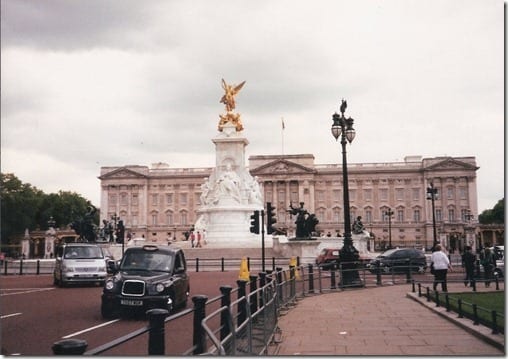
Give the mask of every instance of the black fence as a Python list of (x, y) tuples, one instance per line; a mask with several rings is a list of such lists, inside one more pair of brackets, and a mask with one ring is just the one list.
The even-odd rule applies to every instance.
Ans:
[[(422, 283), (413, 282), (413, 292), (418, 291), (418, 297), (425, 297), (428, 302), (434, 302), (437, 307), (445, 307), (447, 312), (451, 311), (457, 313), (458, 318), (466, 318), (471, 319), (474, 325), (483, 325), (491, 329), (493, 334), (497, 334), (504, 333), (505, 322), (505, 318), (504, 314), (492, 309), (482, 307), (475, 303), (465, 301), (460, 298), (460, 293), (448, 292), (440, 292), (431, 288), (431, 286), (426, 286)], [(482, 280), (473, 280), (471, 288), (473, 292), (477, 292), (477, 284), (487, 281), (484, 279)], [(500, 290), (500, 282), (498, 277), (494, 279), (496, 292)], [(448, 284), (452, 284), (454, 281), (447, 281)]]

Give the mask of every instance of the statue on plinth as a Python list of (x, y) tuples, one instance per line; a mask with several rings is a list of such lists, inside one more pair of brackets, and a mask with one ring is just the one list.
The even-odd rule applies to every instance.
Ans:
[(232, 123), (235, 127), (237, 132), (243, 131), (243, 126), (240, 118), (240, 114), (232, 112), (236, 106), (235, 97), (244, 85), (246, 81), (244, 81), (238, 85), (228, 85), (223, 78), (222, 81), (222, 86), (225, 91), (225, 93), (219, 102), (225, 104), (226, 110), (226, 114), (222, 115), (219, 115), (220, 119), (218, 126), (218, 130), (222, 132), (224, 125), (228, 123)]
[(361, 234), (364, 232), (365, 228), (361, 220), (363, 218), (360, 216), (358, 216), (354, 222), (353, 225), (352, 232), (355, 234)]
[(319, 221), (315, 215), (308, 212), (304, 207), (304, 202), (300, 202), (300, 207), (298, 208), (293, 207), (292, 202), (290, 202), (290, 209), (286, 211), (292, 215), (296, 215), (296, 221), (295, 219), (296, 229), (296, 233), (295, 235), (296, 239), (309, 239), (315, 231), (315, 228)]

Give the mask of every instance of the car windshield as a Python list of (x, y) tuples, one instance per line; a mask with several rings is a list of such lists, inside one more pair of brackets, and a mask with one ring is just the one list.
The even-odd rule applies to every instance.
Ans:
[(119, 268), (124, 271), (134, 270), (155, 271), (159, 271), (168, 272), (172, 268), (172, 264), (173, 258), (170, 254), (166, 253), (158, 252), (149, 252), (140, 250), (142, 251), (131, 251), (126, 253)]
[(399, 249), (391, 249), (389, 250), (388, 250), (379, 255), (378, 257), (387, 257), (396, 252)]
[(103, 258), (102, 252), (100, 248), (92, 246), (73, 246), (71, 247), (66, 247), (64, 257), (66, 259), (99, 259)]

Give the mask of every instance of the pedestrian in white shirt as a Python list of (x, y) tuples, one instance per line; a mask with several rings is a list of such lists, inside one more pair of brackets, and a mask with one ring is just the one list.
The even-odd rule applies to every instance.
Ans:
[(436, 291), (438, 283), (441, 283), (441, 287), (443, 292), (447, 292), (447, 285), (446, 281), (447, 273), (448, 269), (452, 270), (452, 267), (448, 257), (442, 250), (440, 243), (435, 246), (435, 250), (432, 254), (431, 259), (431, 264), (434, 269), (434, 277), (433, 290)]

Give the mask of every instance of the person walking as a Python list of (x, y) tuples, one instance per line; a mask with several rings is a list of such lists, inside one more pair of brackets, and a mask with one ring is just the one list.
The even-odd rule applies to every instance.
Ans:
[(486, 247), (484, 251), (484, 255), (483, 259), (481, 263), (482, 264), (484, 268), (485, 280), (485, 287), (490, 287), (490, 282), (493, 276), (493, 272), (495, 265), (495, 261), (494, 256), (490, 248)]
[(197, 233), (197, 242), (196, 247), (199, 248), (197, 247), (201, 248), (202, 247), (201, 242), (201, 234), (199, 230)]
[(463, 255), (462, 256), (462, 266), (465, 268), (466, 276), (464, 280), (464, 284), (467, 288), (468, 282), (471, 287), (473, 286), (474, 278), (474, 273), (476, 261), (476, 255), (472, 253), (472, 249), (471, 246), (465, 246)]
[(191, 248), (194, 248), (195, 246), (195, 234), (193, 230), (190, 235), (191, 241)]
[(437, 244), (434, 251), (431, 256), (431, 264), (434, 268), (434, 277), (433, 290), (436, 291), (438, 283), (441, 283), (441, 287), (443, 292), (447, 292), (447, 284), (446, 280), (447, 274), (448, 269), (452, 270), (452, 266), (448, 257), (442, 250), (441, 244)]

